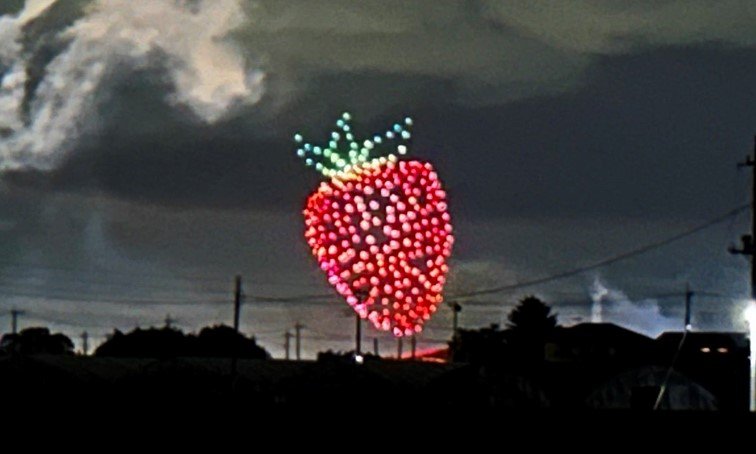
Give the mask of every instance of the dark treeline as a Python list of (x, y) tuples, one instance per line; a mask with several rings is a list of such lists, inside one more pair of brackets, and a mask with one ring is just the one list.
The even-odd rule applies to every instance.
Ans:
[(225, 325), (218, 325), (211, 327), (205, 327), (197, 334), (185, 334), (181, 331), (170, 327), (143, 329), (137, 328), (130, 332), (125, 334), (117, 330), (101, 345), (95, 351), (95, 356), (112, 357), (144, 357), (149, 358), (172, 357), (233, 357), (253, 359), (270, 359), (270, 355), (265, 349), (258, 345), (254, 337), (250, 338)]
[[(180, 330), (168, 327), (160, 328), (135, 329), (127, 333), (116, 330), (95, 351), (93, 355), (103, 357), (159, 358), (182, 357), (234, 357), (252, 359), (269, 359), (270, 355), (264, 348), (258, 345), (254, 337), (250, 338), (225, 325), (217, 325), (203, 328), (198, 334), (185, 334)], [(34, 355), (42, 354), (55, 355), (74, 355), (74, 345), (71, 339), (62, 333), (51, 333), (47, 327), (32, 327), (23, 330), (16, 334), (5, 334), (0, 340), (0, 354), (11, 354)]]
[(671, 332), (654, 339), (610, 323), (585, 323), (563, 327), (549, 305), (534, 296), (527, 296), (509, 313), (507, 325), (457, 330), (447, 348), (429, 357), (418, 357), (416, 361), (389, 359), (366, 353), (357, 357), (354, 352), (320, 352), (317, 361), (270, 361), (270, 354), (251, 338), (222, 325), (204, 328), (194, 335), (169, 327), (116, 331), (88, 357), (73, 355), (74, 345), (64, 334), (50, 332), (47, 328), (28, 328), (17, 334), (7, 334), (0, 339), (0, 385), (39, 395), (103, 396), (121, 399), (162, 398), (181, 401), (232, 395), (249, 402), (269, 406), (325, 405), (350, 407), (357, 404), (354, 395), (368, 391), (375, 403), (404, 399), (428, 406), (504, 409), (658, 409), (746, 411), (748, 388), (748, 342), (743, 333)]
[(23, 330), (18, 333), (10, 333), (3, 335), (0, 339), (0, 354), (14, 354), (12, 353), (27, 355), (43, 354), (64, 355), (72, 355), (74, 352), (74, 345), (71, 339), (67, 336), (61, 333), (51, 333), (49, 329), (44, 327), (31, 327)]

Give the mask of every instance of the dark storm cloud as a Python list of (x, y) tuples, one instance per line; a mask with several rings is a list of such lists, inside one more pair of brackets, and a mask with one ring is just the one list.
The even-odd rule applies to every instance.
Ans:
[[(197, 123), (156, 95), (165, 88), (158, 82), (136, 84), (144, 78), (133, 75), (118, 84), (99, 117), (106, 125), (97, 134), (85, 138), (71, 158), (49, 176), (59, 189), (99, 189), (118, 197), (168, 205), (262, 208), (289, 212), (299, 209), (304, 197), (318, 181), (293, 155), (292, 133), (301, 130), (309, 140), (322, 141), (341, 108), (356, 105), (357, 132), (370, 133), (408, 112), (416, 117), (414, 156), (434, 161), (453, 193), (455, 209), (467, 216), (500, 215), (558, 216), (612, 214), (631, 216), (706, 216), (743, 201), (743, 181), (733, 165), (749, 148), (756, 107), (750, 101), (756, 93), (756, 51), (713, 46), (693, 48), (665, 48), (634, 55), (603, 57), (588, 71), (581, 87), (568, 93), (492, 106), (462, 108), (447, 101), (446, 95), (456, 89), (447, 80), (431, 77), (352, 73), (319, 77), (317, 88), (272, 117), (254, 112), (210, 126)], [(370, 107), (383, 102), (380, 114)]]
[(744, 201), (744, 177), (737, 174), (734, 163), (750, 150), (756, 109), (750, 101), (756, 92), (756, 51), (711, 47), (696, 48), (666, 48), (628, 56), (604, 57), (591, 68), (581, 88), (571, 93), (470, 110), (441, 109), (418, 116), (430, 125), (417, 127), (434, 133), (418, 136), (418, 148), (436, 150), (434, 161), (446, 167), (447, 182), (454, 190), (459, 209), (475, 213), (548, 215), (617, 214), (632, 216), (693, 216), (720, 211)]
[[(466, 215), (575, 215), (597, 213), (693, 215), (731, 204), (739, 189), (723, 156), (733, 160), (743, 152), (753, 109), (744, 101), (752, 91), (756, 54), (749, 49), (699, 43), (723, 41), (735, 46), (749, 45), (755, 36), (737, 12), (748, 14), (748, 3), (729, 2), (713, 10), (706, 2), (668, 2), (644, 7), (614, 2), (582, 2), (536, 5), (529, 2), (433, 2), (433, 9), (423, 2), (308, 2), (295, 7), (289, 2), (242, 3), (249, 19), (233, 32), (234, 40), (251, 64), (265, 70), (265, 93), (260, 101), (214, 123), (201, 122), (187, 106), (177, 105), (166, 94), (173, 90), (170, 68), (154, 63), (131, 70), (127, 59), (111, 69), (91, 103), (97, 111), (66, 160), (50, 173), (9, 178), (14, 181), (49, 179), (52, 189), (95, 190), (121, 198), (165, 205), (261, 208), (288, 211), (298, 208), (304, 195), (318, 181), (293, 159), (291, 134), (301, 130), (311, 141), (324, 138), (338, 112), (349, 109), (357, 116), (358, 130), (368, 134), (407, 112), (417, 117), (414, 156), (434, 160), (455, 196), (455, 205)], [(67, 40), (55, 40), (45, 30), (60, 30), (80, 16), (87, 1), (70, 4), (54, 3), (49, 13), (30, 23), (28, 35), (41, 37), (29, 52), (44, 56), (34, 68), (44, 68), (56, 45), (65, 47)], [(45, 72), (37, 71), (29, 83), (33, 86)]]

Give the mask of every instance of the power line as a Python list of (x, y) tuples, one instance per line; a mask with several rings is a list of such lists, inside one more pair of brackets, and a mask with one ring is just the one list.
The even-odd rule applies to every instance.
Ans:
[[(478, 309), (494, 309), (499, 310), (503, 307), (516, 305), (517, 303), (512, 301), (508, 302), (504, 301), (486, 300), (469, 300), (458, 303), (463, 307), (470, 307)], [(647, 294), (626, 296), (626, 299), (632, 301), (662, 300), (686, 297), (686, 293), (681, 290), (676, 292), (655, 293)], [(567, 306), (580, 306), (593, 304), (594, 300), (589, 297), (581, 299), (555, 299), (551, 304), (556, 308)], [(699, 291), (695, 291), (695, 296), (703, 298), (712, 298), (734, 300), (743, 299), (743, 295), (730, 294), (718, 292)], [(606, 302), (617, 301), (619, 298), (602, 299), (601, 301)]]
[[(634, 257), (687, 237), (733, 217), (750, 207), (744, 204), (720, 216), (673, 236), (592, 264), (530, 281), (455, 295), (456, 298), (498, 293), (540, 284), (576, 275)], [(179, 305), (204, 305), (227, 304), (227, 300), (202, 299), (185, 300), (150, 298), (99, 298), (93, 295), (67, 293), (66, 289), (57, 289), (58, 293), (27, 291), (0, 284), (0, 291), (13, 296), (77, 302), (112, 304)], [(258, 305), (275, 304), (333, 305), (332, 294), (306, 294), (286, 297), (277, 297), (261, 295), (250, 295), (249, 299)], [(725, 298), (736, 298), (739, 296), (710, 292), (696, 292), (702, 297)], [(680, 292), (645, 296), (644, 299), (672, 297), (680, 297)], [(502, 304), (474, 300), (464, 303), (469, 305), (490, 306), (498, 306)], [(48, 317), (39, 317), (40, 319), (74, 326), (69, 322), (58, 320), (52, 320)], [(213, 292), (215, 296), (226, 292)], [(92, 322), (87, 324), (78, 326), (93, 326)], [(194, 294), (194, 299), (203, 295)], [(64, 271), (70, 272), (71, 268)]]
[[(0, 260), (0, 276), (16, 272), (12, 269), (18, 269), (24, 276), (28, 276), (30, 272), (38, 272), (87, 275), (95, 275), (100, 276), (105, 275), (123, 277), (141, 278), (146, 277), (152, 280), (158, 279), (162, 281), (189, 281), (194, 284), (199, 282), (214, 283), (227, 286), (230, 282), (227, 278), (220, 274), (209, 276), (208, 273), (200, 270), (196, 273), (178, 273), (139, 271), (131, 270), (127, 271), (111, 268), (95, 267), (89, 268), (51, 265), (42, 263), (20, 262), (13, 262)], [(254, 280), (249, 283), (258, 286), (271, 286), (313, 288), (320, 286), (318, 284), (263, 280)], [(66, 278), (70, 281), (75, 281), (85, 283), (101, 283), (109, 286), (114, 281), (98, 281), (84, 280), (79, 276), (75, 278)], [(131, 281), (122, 283), (126, 285), (132, 285)]]
[(110, 268), (96, 267), (89, 268), (62, 266), (58, 266), (46, 264), (23, 262), (16, 262), (0, 261), (0, 266), (10, 268), (22, 268), (28, 270), (69, 273), (77, 273), (99, 275), (108, 274), (121, 276), (138, 277), (148, 277), (152, 278), (159, 277), (169, 279), (195, 281), (219, 282), (228, 282), (220, 275), (213, 277), (209, 277), (206, 273), (200, 274), (183, 274), (165, 273), (142, 271), (127, 271)]
[(607, 266), (649, 252), (685, 238), (731, 218), (750, 208), (750, 204), (745, 204), (740, 206), (706, 222), (687, 230), (662, 240), (654, 242), (642, 247), (628, 251), (592, 264), (565, 271), (529, 281), (459, 294), (451, 296), (453, 298), (459, 298), (505, 292), (542, 284), (570, 277)]
[(245, 295), (252, 299), (261, 302), (301, 302), (309, 300), (315, 300), (323, 298), (333, 298), (333, 294), (307, 294), (303, 295), (298, 295), (283, 297), (278, 297), (262, 295)]
[(78, 295), (54, 294), (39, 292), (34, 292), (12, 291), (10, 292), (2, 292), (4, 296), (9, 296), (23, 298), (31, 298), (58, 301), (62, 301), (79, 303), (106, 304), (129, 304), (152, 305), (184, 305), (188, 306), (193, 305), (214, 305), (225, 304), (228, 302), (224, 300), (174, 300), (152, 299), (113, 298), (99, 298), (89, 295), (85, 297)]
[[(619, 262), (651, 251), (687, 237), (733, 217), (750, 207), (747, 203), (704, 223), (673, 236), (592, 264), (540, 278), (524, 282), (452, 295), (451, 298), (459, 298), (506, 292), (550, 282), (574, 276)], [(162, 300), (153, 298), (137, 300), (130, 298), (119, 298), (112, 300), (104, 300), (91, 295), (70, 295), (59, 296), (40, 293), (31, 293), (10, 287), (9, 296), (22, 296), (79, 301), (123, 303), (158, 304), (205, 304), (205, 301), (192, 301)], [(249, 298), (259, 304), (284, 303), (323, 305), (331, 303), (327, 301), (313, 301), (326, 298), (331, 299), (333, 294), (305, 294), (285, 297), (277, 297), (266, 295), (250, 295)], [(221, 279), (211, 279), (206, 276), (186, 275), (168, 275), (171, 279), (182, 280), (193, 279), (208, 282), (221, 282)], [(34, 269), (73, 272), (77, 269), (25, 264), (9, 264), (17, 267), (30, 266)], [(218, 296), (227, 294), (225, 291), (214, 291), (192, 292), (192, 298), (207, 296)], [(131, 288), (158, 289), (170, 290), (171, 288), (140, 284), (128, 284)], [(156, 277), (151, 273), (130, 273), (117, 273), (122, 276), (145, 276)], [(116, 286), (121, 283), (117, 283), (98, 281), (105, 286)], [(74, 282), (95, 284), (95, 282), (79, 279), (74, 279)], [(0, 284), (0, 291), (9, 289), (8, 285)], [(271, 285), (292, 286), (291, 282)], [(73, 289), (62, 289), (58, 288), (57, 291), (76, 291)], [(101, 273), (102, 269), (90, 271)], [(225, 278), (222, 282), (227, 285)], [(105, 272), (114, 271), (105, 269)]]
[[(163, 285), (158, 285), (135, 280), (114, 280), (88, 279), (81, 275), (71, 276), (70, 274), (76, 272), (76, 269), (62, 271), (56, 271), (52, 273), (62, 273), (59, 275), (53, 274), (47, 271), (33, 268), (29, 269), (23, 269), (20, 267), (14, 267), (14, 269), (4, 269), (0, 268), (0, 279), (6, 280), (11, 279), (15, 282), (21, 282), (23, 281), (32, 283), (44, 281), (59, 280), (63, 280), (67, 283), (71, 283), (89, 286), (127, 287), (131, 288), (135, 287), (152, 290), (170, 290), (178, 286), (185, 287), (200, 287), (207, 291), (224, 291), (228, 286), (228, 281), (223, 282), (224, 286), (219, 285), (210, 288), (203, 283), (193, 282), (188, 283), (181, 281), (181, 284), (172, 284), (163, 280)], [(33, 274), (36, 271), (45, 271), (42, 276)]]
[[(101, 294), (113, 295), (115, 289), (111, 288), (79, 288), (67, 286), (52, 286), (17, 283), (0, 283), (0, 293), (6, 291), (12, 293), (17, 292), (26, 293), (30, 287), (35, 287), (38, 292), (72, 295), (80, 296), (86, 298), (98, 298)], [(162, 298), (161, 294), (167, 296), (171, 299), (177, 299), (186, 298), (190, 299), (215, 298), (228, 295), (230, 291), (220, 292), (204, 292), (200, 291), (194, 292), (182, 290), (180, 291), (171, 291), (168, 289), (164, 289), (160, 292), (150, 292), (146, 299)], [(125, 298), (142, 298), (140, 294), (133, 293), (128, 295), (124, 295)], [(135, 287), (132, 289), (139, 289)]]

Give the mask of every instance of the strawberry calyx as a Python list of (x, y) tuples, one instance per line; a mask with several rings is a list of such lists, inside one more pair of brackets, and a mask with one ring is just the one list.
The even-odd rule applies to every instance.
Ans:
[(397, 155), (403, 155), (407, 153), (411, 134), (410, 129), (414, 121), (408, 116), (401, 122), (395, 123), (383, 133), (374, 135), (369, 139), (357, 139), (352, 130), (352, 115), (348, 112), (344, 112), (336, 122), (336, 129), (330, 133), (329, 142), (322, 144), (316, 144), (305, 142), (303, 136), (299, 133), (294, 134), (294, 139), (298, 146), (296, 153), (300, 158), (304, 159), (307, 166), (312, 167), (326, 177), (332, 178), (347, 179), (354, 176), (362, 168), (385, 164), (389, 161), (397, 161)]

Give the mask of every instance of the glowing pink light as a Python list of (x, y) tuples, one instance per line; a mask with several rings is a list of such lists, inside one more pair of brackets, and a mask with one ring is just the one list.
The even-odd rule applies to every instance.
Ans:
[[(332, 164), (330, 160), (317, 160), (322, 173), (328, 177), (308, 199), (304, 211), (307, 243), (327, 276), (329, 281), (362, 318), (366, 318), (378, 329), (391, 332), (396, 336), (414, 335), (421, 332), (424, 323), (443, 301), (442, 292), (448, 270), (447, 262), (454, 242), (445, 193), (431, 164), (414, 160), (399, 160), (394, 156), (360, 160), (352, 152), (347, 165)], [(379, 142), (360, 141), (357, 148), (351, 147), (360, 156), (378, 146)], [(409, 135), (395, 130), (394, 139), (383, 139), (387, 143)], [(338, 143), (350, 147), (345, 133)], [(343, 159), (348, 154), (341, 150), (339, 156)]]

